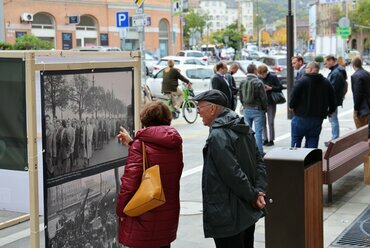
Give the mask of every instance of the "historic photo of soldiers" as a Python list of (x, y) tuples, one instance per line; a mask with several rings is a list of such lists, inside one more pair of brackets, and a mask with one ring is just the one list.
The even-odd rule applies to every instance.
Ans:
[(122, 71), (100, 72), (95, 71), (90, 73), (64, 74), (44, 74), (42, 78), (44, 92), (44, 141), (46, 172), (48, 178), (63, 175), (68, 173), (122, 158), (127, 157), (127, 148), (118, 143), (116, 136), (121, 125), (129, 131), (133, 132), (133, 98), (132, 71)]
[[(47, 230), (46, 247), (59, 248), (82, 248), (89, 247), (100, 248), (108, 248), (121, 247), (118, 242), (117, 237), (117, 219), (115, 213), (117, 190), (119, 190), (119, 179), (121, 175), (118, 174), (118, 168), (95, 175), (79, 179), (60, 185), (48, 188), (47, 192), (48, 196), (46, 213), (47, 217)], [(123, 172), (122, 167), (119, 171)]]

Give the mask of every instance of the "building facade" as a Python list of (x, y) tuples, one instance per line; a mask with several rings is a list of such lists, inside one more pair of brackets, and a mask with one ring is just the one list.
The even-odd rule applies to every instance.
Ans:
[[(128, 11), (130, 17), (136, 14), (137, 7), (133, 0), (95, 0), (91, 1), (83, 0), (14, 0), (4, 2), (4, 29), (6, 42), (14, 43), (16, 38), (25, 34), (32, 34), (44, 40), (48, 40), (54, 45), (55, 49), (69, 49), (81, 46), (101, 45), (106, 46), (120, 47), (125, 50), (135, 50), (139, 48), (139, 35), (135, 27), (124, 28), (117, 28), (116, 12)], [(180, 18), (176, 16), (173, 17), (173, 29), (174, 35), (171, 35), (171, 0), (147, 0), (145, 3), (145, 14), (150, 16), (150, 25), (145, 28), (145, 36), (146, 50), (156, 52), (162, 56), (168, 55), (181, 49), (182, 45), (182, 26)], [(174, 38), (172, 46), (172, 37)]]
[[(241, 24), (245, 27), (245, 34), (249, 35), (253, 35), (253, 2), (250, 0), (238, 0), (240, 1), (232, 0), (201, 0), (200, 2), (198, 11), (208, 14), (209, 18), (208, 25), (209, 29), (208, 32), (211, 33), (225, 29), (229, 25), (236, 22), (237, 20), (241, 20)], [(204, 31), (207, 32), (207, 30)]]

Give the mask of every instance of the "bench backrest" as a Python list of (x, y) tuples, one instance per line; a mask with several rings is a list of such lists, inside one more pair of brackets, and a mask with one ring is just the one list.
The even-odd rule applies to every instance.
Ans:
[(324, 155), (324, 159), (328, 160), (328, 159), (345, 150), (362, 141), (367, 141), (368, 139), (368, 127), (367, 125), (360, 128), (346, 134), (334, 140), (331, 140), (327, 149)]

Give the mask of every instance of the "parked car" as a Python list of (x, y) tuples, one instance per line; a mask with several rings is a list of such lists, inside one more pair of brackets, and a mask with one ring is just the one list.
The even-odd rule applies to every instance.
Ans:
[(191, 50), (182, 50), (178, 52), (177, 52), (176, 56), (189, 57), (193, 57), (200, 58), (205, 62), (203, 63), (207, 63), (208, 59), (208, 57), (204, 55), (201, 51)]
[(154, 65), (159, 62), (157, 61), (160, 60), (151, 53), (147, 51), (145, 51), (144, 54), (144, 61), (146, 68), (146, 74), (147, 76), (151, 74), (152, 74), (153, 70), (153, 65)]
[(268, 70), (271, 74), (276, 75), (276, 72), (269, 67), (269, 66), (259, 61), (249, 60), (238, 60), (234, 61), (230, 61), (226, 62), (229, 67), (232, 63), (236, 63), (239, 65), (239, 69), (237, 73), (233, 75), (237, 87), (239, 87), (240, 84), (242, 80), (246, 79), (247, 69), (247, 67), (251, 64), (255, 64), (258, 68), (258, 66), (263, 65), (267, 66)]
[[(211, 89), (211, 82), (210, 80), (214, 73), (212, 69), (206, 66), (200, 65), (195, 66), (193, 65), (179, 65), (174, 67), (179, 69), (182, 75), (186, 77), (192, 83), (192, 87), (194, 91), (195, 95), (208, 90)], [(163, 94), (161, 93), (163, 77), (163, 70), (166, 68), (163, 68), (151, 77), (146, 80), (146, 84), (147, 84), (153, 96), (159, 98), (163, 97)]]
[(287, 57), (284, 55), (276, 55), (274, 56), (269, 56), (261, 57), (259, 60), (259, 61), (264, 63), (269, 66), (275, 71), (277, 76), (280, 80), (282, 84), (286, 84), (287, 82)]
[(166, 67), (167, 65), (167, 61), (171, 59), (174, 60), (175, 66), (186, 65), (205, 65), (201, 58), (195, 57), (191, 57), (173, 56), (166, 56), (159, 60), (157, 64), (153, 65), (153, 75), (157, 74), (161, 69)]

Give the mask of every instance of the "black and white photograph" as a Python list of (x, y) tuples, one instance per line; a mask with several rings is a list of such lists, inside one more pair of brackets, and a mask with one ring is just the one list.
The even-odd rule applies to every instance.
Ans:
[(119, 188), (120, 177), (123, 171), (122, 167), (91, 176), (82, 178), (49, 188), (47, 190), (47, 204), (48, 206), (46, 214), (47, 220), (46, 247), (58, 248), (61, 247), (66, 248), (70, 247), (77, 248), (93, 247), (100, 248), (108, 248), (121, 247), (118, 242), (117, 237), (117, 219), (115, 213), (116, 199)]
[(118, 143), (116, 136), (119, 131), (120, 126), (124, 127), (132, 134), (134, 125), (133, 94), (133, 73), (132, 68), (121, 68), (117, 69), (107, 69), (75, 71), (49, 71), (42, 74), (41, 79), (43, 98), (43, 115), (44, 165), (47, 179), (94, 167), (105, 166), (108, 162), (126, 158), (128, 152), (127, 148)]

